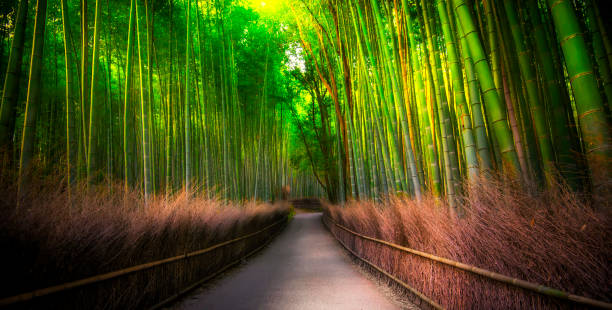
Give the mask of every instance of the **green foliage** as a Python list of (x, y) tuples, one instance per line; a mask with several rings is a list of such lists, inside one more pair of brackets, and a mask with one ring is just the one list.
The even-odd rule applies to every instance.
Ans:
[[(69, 178), (99, 183), (107, 179), (122, 179), (126, 186), (150, 188), (152, 192), (170, 193), (189, 184), (206, 194), (235, 199), (275, 199), (281, 187), (289, 184), (297, 195), (326, 195), (331, 202), (354, 198), (378, 198), (389, 193), (405, 193), (419, 198), (423, 191), (446, 197), (451, 206), (462, 190), (461, 183), (496, 169), (542, 187), (558, 171), (577, 189), (588, 188), (604, 192), (609, 176), (609, 78), (612, 48), (599, 4), (591, 1), (557, 1), (553, 11), (543, 0), (535, 1), (523, 10), (509, 1), (445, 1), (313, 0), (157, 0), (135, 1), (138, 14), (131, 29), (129, 1), (109, 0), (68, 1), (64, 10), (60, 2), (49, 2), (41, 61), (40, 98), (31, 100), (36, 109), (28, 124), (34, 129), (23, 137), (28, 85), (37, 79), (28, 75), (34, 63), (30, 61), (36, 9), (31, 0), (0, 4), (0, 69), (11, 73), (1, 76), (14, 91), (3, 92), (2, 133), (3, 169), (20, 170), (21, 143), (31, 148), (33, 157), (47, 167), (74, 169)], [(23, 24), (17, 25), (17, 4), (28, 4)], [(10, 55), (12, 42), (24, 48)], [(13, 40), (22, 28), (23, 40)]]

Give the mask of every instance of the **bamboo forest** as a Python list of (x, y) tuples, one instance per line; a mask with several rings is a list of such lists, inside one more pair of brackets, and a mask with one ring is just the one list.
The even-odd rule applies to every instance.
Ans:
[[(154, 308), (207, 309), (439, 309), (612, 308), (612, 207), (612, 15), (604, 0), (7, 0), (0, 2), (0, 219), (1, 279), (0, 309), (131, 309)], [(243, 266), (225, 274), (225, 270), (239, 264)]]

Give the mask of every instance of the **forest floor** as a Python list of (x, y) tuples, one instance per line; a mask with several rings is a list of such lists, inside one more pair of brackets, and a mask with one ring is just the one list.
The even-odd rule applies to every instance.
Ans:
[(321, 213), (298, 213), (283, 233), (261, 253), (255, 256), (240, 267), (231, 271), (222, 277), (205, 285), (175, 305), (176, 309), (391, 309), (406, 308), (407, 305), (398, 303), (390, 291), (386, 290), (363, 274), (325, 228), (321, 221)]

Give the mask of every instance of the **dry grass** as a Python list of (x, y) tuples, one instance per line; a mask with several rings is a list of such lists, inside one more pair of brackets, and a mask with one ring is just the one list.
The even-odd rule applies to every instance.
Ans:
[[(612, 224), (608, 206), (600, 206), (596, 212), (575, 194), (559, 186), (544, 192), (526, 194), (521, 185), (489, 180), (482, 180), (469, 188), (462, 202), (465, 214), (459, 218), (451, 216), (444, 205), (429, 196), (420, 203), (404, 198), (391, 197), (380, 203), (366, 202), (352, 202), (345, 207), (327, 206), (325, 212), (338, 222), (363, 234), (517, 278), (564, 290), (572, 293), (610, 302), (612, 298), (610, 258), (612, 254), (612, 242), (610, 236)], [(333, 232), (354, 250), (444, 306), (453, 309), (499, 309), (572, 308), (576, 306), (512, 287), (409, 254), (400, 252), (366, 240), (357, 239), (346, 232), (335, 227)]]
[[(197, 198), (187, 199), (183, 193), (171, 197), (155, 196), (146, 207), (137, 191), (123, 193), (121, 184), (113, 185), (112, 192), (105, 186), (86, 188), (83, 184), (76, 186), (69, 201), (64, 182), (52, 177), (30, 183), (18, 202), (14, 182), (0, 182), (0, 247), (1, 284), (0, 298), (161, 259), (197, 250), (256, 231), (288, 216), (288, 208), (284, 205), (249, 202), (241, 205), (221, 201)], [(112, 308), (129, 309), (150, 307), (192, 283), (211, 274), (229, 262), (237, 259), (261, 245), (280, 229), (280, 225), (261, 234), (209, 253), (104, 282), (38, 299), (27, 304), (18, 304), (15, 308), (102, 309)]]

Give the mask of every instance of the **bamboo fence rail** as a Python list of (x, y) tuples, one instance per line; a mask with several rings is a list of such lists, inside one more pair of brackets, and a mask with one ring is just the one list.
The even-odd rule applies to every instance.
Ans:
[(398, 278), (389, 273), (385, 271), (368, 260), (360, 256), (336, 236), (334, 232), (330, 229), (331, 233), (340, 244), (353, 255), (360, 260), (364, 262), (368, 265), (391, 279), (415, 295), (420, 299), (425, 302), (434, 309), (446, 309), (422, 293), (407, 284)]
[[(511, 277), (487, 270), (441, 257), (402, 246), (382, 240), (363, 235), (348, 228), (336, 222), (330, 217), (325, 215), (324, 218), (329, 220), (335, 226), (357, 237), (384, 245), (400, 251), (405, 252), (447, 265), (482, 276), (489, 279), (527, 290), (543, 295), (574, 302), (579, 304), (606, 309), (612, 309), (612, 303), (602, 301), (576, 295), (563, 291), (527, 281)], [(334, 233), (335, 239), (339, 240)], [(381, 270), (377, 266), (376, 270)], [(347, 246), (340, 242), (345, 247)]]
[[(5, 298), (0, 299), (0, 307), (31, 300), (35, 298), (84, 286), (115, 278), (140, 271), (146, 270), (158, 266), (181, 260), (188, 258), (198, 256), (210, 252), (214, 250), (257, 235), (279, 224), (287, 221), (286, 219), (282, 219), (265, 227), (260, 230), (240, 237), (216, 244), (207, 248), (155, 261), (134, 266), (114, 271), (85, 278), (78, 280), (57, 285), (35, 290)], [(248, 253), (245, 257), (250, 255), (253, 253)], [(227, 269), (227, 266), (221, 269)], [(219, 272), (214, 273), (218, 274)]]

